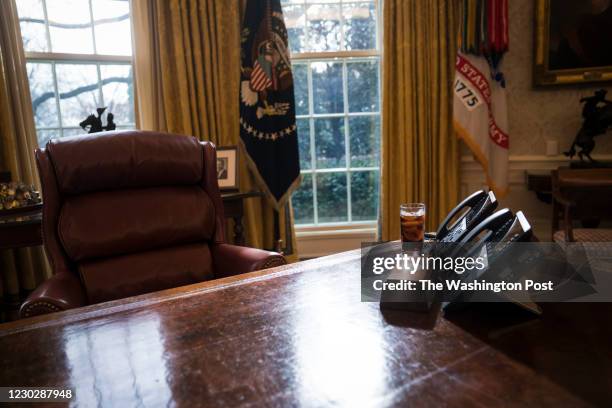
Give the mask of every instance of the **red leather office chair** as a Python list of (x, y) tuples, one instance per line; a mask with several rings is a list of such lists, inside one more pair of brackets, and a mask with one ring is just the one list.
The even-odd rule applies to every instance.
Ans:
[(142, 131), (109, 132), (51, 140), (44, 149), (37, 150), (36, 157), (43, 189), (43, 241), (54, 275), (35, 290), (21, 306), (21, 317), (43, 314), (247, 272), (285, 264), (285, 259), (276, 253), (224, 244), (224, 213), (216, 176), (216, 152), (213, 143), (197, 141), (194, 137)]

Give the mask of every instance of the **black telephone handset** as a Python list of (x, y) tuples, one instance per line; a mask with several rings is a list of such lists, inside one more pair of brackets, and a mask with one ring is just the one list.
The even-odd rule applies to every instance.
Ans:
[[(532, 227), (521, 210), (514, 214), (507, 208), (498, 211), (485, 219), (468, 233), (460, 242), (452, 256), (476, 257), (485, 252), (488, 267), (480, 273), (462, 275), (462, 280), (474, 280), (483, 276), (491, 266), (511, 249), (511, 243), (529, 241), (532, 236)], [(536, 314), (542, 313), (536, 303), (516, 301), (510, 298), (508, 300)], [(461, 310), (461, 303), (453, 301), (443, 303), (445, 311)]]
[(466, 234), (460, 242), (462, 249), (468, 252), (468, 256), (473, 255), (482, 248), (483, 245), (486, 245), (489, 262), (493, 262), (497, 257), (501, 255), (511, 242), (524, 242), (531, 238), (532, 234), (532, 229), (522, 211), (518, 211), (514, 216), (510, 210), (506, 208), (498, 211), (488, 217)]
[(481, 190), (472, 194), (465, 199), (452, 210), (441, 224), (436, 234), (436, 241), (446, 243), (457, 242), (463, 239), (470, 230), (487, 217), (497, 208), (498, 202), (493, 192), (487, 192)]

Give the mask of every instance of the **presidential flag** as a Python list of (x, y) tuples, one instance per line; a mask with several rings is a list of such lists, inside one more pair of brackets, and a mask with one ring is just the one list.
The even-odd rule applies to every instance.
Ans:
[(295, 109), (293, 80), (289, 55), (287, 33), (279, 0), (247, 0), (241, 36), (240, 132), (240, 138), (249, 160), (249, 164), (267, 197), (277, 209), (281, 208), (294, 190), (299, 186), (300, 176), (299, 157)]
[(453, 116), (454, 127), (458, 136), (465, 142), (484, 169), (488, 185), (498, 196), (503, 197), (508, 191), (508, 155), (509, 141), (506, 96), (506, 81), (503, 71), (503, 57), (508, 48), (508, 31), (507, 0), (464, 0), (462, 11), (462, 27), (460, 41), (460, 48), (457, 54), (454, 87)]

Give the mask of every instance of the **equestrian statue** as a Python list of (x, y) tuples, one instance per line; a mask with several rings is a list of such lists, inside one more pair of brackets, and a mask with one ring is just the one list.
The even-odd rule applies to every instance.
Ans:
[(84, 130), (88, 131), (88, 133), (98, 133), (96, 132), (115, 130), (117, 125), (114, 122), (114, 115), (110, 111), (107, 115), (107, 126), (102, 126), (102, 120), (101, 116), (107, 108), (105, 107), (103, 108), (97, 108), (97, 117), (93, 114), (91, 114), (83, 121), (78, 124)]
[[(590, 155), (595, 146), (594, 138), (605, 133), (612, 128), (612, 101), (605, 99), (607, 91), (602, 89), (595, 92), (594, 96), (581, 98), (580, 102), (584, 104), (582, 112), (583, 119), (583, 123), (569, 151), (563, 153), (572, 159), (577, 153), (581, 161), (584, 161), (584, 157), (588, 158), (590, 162), (595, 162)], [(581, 150), (577, 152), (575, 147), (579, 147)]]

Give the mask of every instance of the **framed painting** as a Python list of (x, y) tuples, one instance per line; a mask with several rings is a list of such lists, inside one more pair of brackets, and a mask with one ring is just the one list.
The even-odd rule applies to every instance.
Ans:
[(220, 190), (224, 191), (231, 190), (238, 190), (238, 149), (234, 146), (229, 147), (217, 147), (217, 154), (216, 165), (218, 182)]
[(535, 46), (534, 79), (535, 85), (552, 85), (612, 81), (612, 0), (536, 0), (535, 21)]

